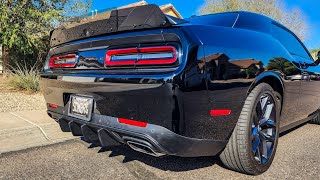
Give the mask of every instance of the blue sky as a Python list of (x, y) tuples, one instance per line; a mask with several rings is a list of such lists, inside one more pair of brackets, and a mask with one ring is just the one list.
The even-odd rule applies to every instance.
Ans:
[[(310, 26), (310, 35), (306, 41), (304, 42), (308, 49), (316, 48), (320, 48), (320, 0), (284, 0), (286, 4), (289, 8), (295, 7), (299, 7), (307, 17), (307, 20)], [(169, 3), (173, 4), (180, 13), (185, 18), (198, 14), (198, 10), (205, 1), (206, 0), (145, 0), (150, 4), (164, 5)], [(103, 0), (93, 0), (92, 10), (98, 10), (110, 8), (117, 7), (125, 5), (139, 1), (140, 0), (115, 0), (111, 1)]]
[(309, 49), (316, 48), (320, 48), (320, 1), (318, 0), (286, 0), (287, 5), (290, 7), (299, 7), (307, 17), (307, 20), (309, 24), (310, 28), (310, 35), (308, 39), (304, 42)]

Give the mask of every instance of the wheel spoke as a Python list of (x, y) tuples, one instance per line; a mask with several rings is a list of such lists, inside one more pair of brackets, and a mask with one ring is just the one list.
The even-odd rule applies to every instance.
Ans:
[(267, 102), (269, 98), (268, 96), (263, 96), (263, 98), (262, 96), (260, 100), (261, 104), (261, 107), (264, 108), (267, 103)]
[(258, 124), (259, 126), (259, 118), (256, 111), (255, 113), (254, 111), (253, 118), (253, 126), (254, 124), (253, 128), (257, 126)]
[(266, 107), (269, 97), (268, 96), (265, 96), (261, 97), (260, 101), (262, 113), (265, 114)]
[(267, 131), (267, 135), (270, 136), (274, 136), (275, 127), (271, 127), (273, 128), (268, 128)]
[(257, 154), (256, 152), (257, 156), (256, 154), (255, 158), (260, 164), (262, 162), (261, 159), (262, 158), (261, 153), (260, 147), (258, 148), (257, 149)]
[(268, 158), (268, 154), (267, 141), (266, 140), (262, 138), (261, 140), (262, 144), (261, 142), (262, 146), (262, 157), (266, 158), (267, 159)]
[(263, 155), (262, 157), (262, 161), (259, 162), (262, 162), (263, 164), (266, 163), (268, 160), (268, 158), (265, 158)]
[(254, 140), (252, 148), (252, 151), (255, 153), (257, 150), (260, 144), (260, 140), (258, 136), (256, 136), (255, 135)]
[(268, 104), (266, 108), (266, 110), (264, 114), (264, 118), (268, 120), (270, 119), (270, 116), (273, 110), (274, 104)]
[(259, 123), (260, 127), (264, 129), (266, 129), (263, 127), (271, 128), (275, 127), (275, 122), (273, 120), (264, 118), (260, 120)]
[(262, 137), (264, 141), (273, 142), (275, 141), (275, 137), (271, 135), (268, 135), (261, 131), (260, 130), (259, 134), (261, 137), (261, 139)]
[(275, 127), (276, 126), (274, 121), (270, 119), (267, 121), (267, 126), (270, 127)]
[(264, 118), (262, 118), (259, 122), (260, 127), (261, 126), (265, 126), (266, 122), (267, 124), (268, 119)]
[(262, 118), (263, 114), (263, 110), (261, 106), (261, 102), (260, 100), (257, 104), (256, 110), (256, 114), (258, 118), (258, 119)]
[(258, 146), (259, 148), (260, 140), (258, 132), (258, 128), (254, 128), (252, 134), (252, 140), (253, 138), (252, 145), (252, 149), (253, 153), (256, 153)]
[(275, 102), (271, 95), (265, 94), (261, 96), (260, 95), (260, 99), (256, 106), (252, 116), (252, 126), (251, 124), (252, 132), (251, 137), (252, 147), (252, 151), (255, 159), (259, 164), (263, 164), (267, 162), (273, 153), (274, 143), (276, 139), (276, 130), (277, 132), (276, 121)]

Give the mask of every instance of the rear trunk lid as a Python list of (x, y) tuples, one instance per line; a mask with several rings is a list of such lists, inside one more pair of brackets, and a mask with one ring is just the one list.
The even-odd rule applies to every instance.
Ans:
[(98, 20), (92, 20), (86, 23), (77, 23), (63, 26), (58, 28), (51, 33), (51, 47), (45, 67), (45, 71), (52, 71), (62, 73), (70, 73), (75, 70), (91, 70), (95, 69), (97, 74), (101, 69), (104, 74), (106, 69), (111, 70), (118, 69), (116, 70), (126, 69), (121, 73), (130, 73), (139, 69), (140, 72), (150, 69), (154, 72), (164, 72), (171, 71), (177, 68), (181, 62), (179, 57), (181, 54), (181, 42), (179, 32), (172, 26), (186, 22), (184, 20), (164, 15), (158, 6), (154, 5), (147, 5), (143, 6), (135, 7), (124, 9), (114, 10)]
[(59, 27), (51, 32), (51, 46), (53, 47), (69, 42), (82, 39), (120, 32), (129, 31), (133, 31), (145, 29), (165, 28), (173, 25), (175, 23), (170, 18), (168, 19), (158, 6), (152, 4), (148, 5), (122, 9), (118, 9), (99, 15), (101, 17), (93, 17), (96, 18), (92, 20), (88, 16), (89, 20), (84, 19), (78, 23), (73, 23)]

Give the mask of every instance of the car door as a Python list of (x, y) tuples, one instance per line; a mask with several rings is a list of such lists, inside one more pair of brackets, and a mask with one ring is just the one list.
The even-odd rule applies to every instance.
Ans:
[(320, 66), (315, 65), (313, 60), (311, 59), (301, 58), (300, 60), (302, 72), (301, 89), (301, 110), (306, 113), (307, 117), (315, 113), (320, 107), (320, 81), (318, 77), (318, 76), (320, 72)]
[(310, 54), (306, 48), (296, 35), (281, 25), (275, 23), (273, 29), (274, 34), (278, 40), (279, 40), (292, 56), (292, 63), (299, 69), (298, 74), (292, 76), (292, 80), (296, 81), (300, 81), (301, 86), (300, 87), (300, 96), (298, 106), (292, 108), (293, 111), (295, 111), (295, 116), (294, 121), (299, 120), (306, 118), (319, 109), (320, 96), (319, 93), (320, 86), (319, 82), (315, 80), (314, 76), (315, 74), (313, 66), (315, 66), (314, 62)]
[(303, 54), (299, 52), (302, 47), (298, 39), (296, 39), (294, 35), (287, 29), (281, 25), (276, 22), (272, 23), (272, 36), (280, 42), (283, 46), (289, 53), (288, 55), (282, 55), (288, 57), (277, 58), (277, 63), (281, 66), (280, 70), (281, 69), (285, 75), (284, 84), (284, 90), (283, 99), (284, 99), (282, 107), (281, 119), (280, 126), (283, 127), (293, 123), (302, 119), (305, 117), (305, 113), (299, 110), (302, 105), (301, 100), (301, 76), (302, 72), (299, 63), (299, 57), (294, 54)]

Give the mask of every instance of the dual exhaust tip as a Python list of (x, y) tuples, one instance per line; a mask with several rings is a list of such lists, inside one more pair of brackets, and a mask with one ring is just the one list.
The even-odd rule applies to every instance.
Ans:
[(71, 132), (75, 136), (83, 136), (85, 141), (88, 142), (100, 142), (101, 146), (104, 147), (108, 147), (117, 146), (122, 144), (126, 144), (132, 149), (138, 152), (139, 152), (153, 156), (158, 157), (166, 155), (164, 154), (166, 153), (161, 153), (157, 148), (147, 141), (133, 137), (126, 136), (122, 136), (122, 137), (118, 134), (114, 132), (110, 131), (106, 129), (102, 129), (95, 130), (95, 128), (90, 128), (89, 126), (77, 123), (72, 121), (68, 122), (62, 119), (58, 120), (60, 127), (63, 132)]
[(132, 149), (139, 152), (150, 155), (156, 157), (164, 156), (166, 154), (158, 152), (154, 147), (154, 146), (149, 143), (146, 141), (142, 142), (136, 141), (128, 140), (130, 141), (126, 141), (126, 144)]

